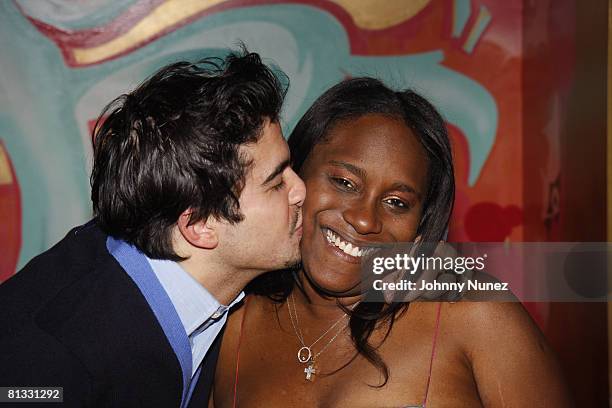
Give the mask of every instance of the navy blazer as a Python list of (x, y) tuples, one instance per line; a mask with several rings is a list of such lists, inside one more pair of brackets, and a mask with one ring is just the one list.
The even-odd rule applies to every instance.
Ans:
[[(18, 273), (0, 285), (0, 386), (61, 386), (64, 390), (64, 407), (179, 407), (183, 388), (180, 364), (168, 340), (145, 298), (136, 285), (106, 248), (106, 236), (93, 221), (69, 232), (66, 237), (52, 248), (32, 260)], [(190, 406), (205, 406), (211, 386), (222, 333), (204, 359), (201, 376), (192, 396)]]

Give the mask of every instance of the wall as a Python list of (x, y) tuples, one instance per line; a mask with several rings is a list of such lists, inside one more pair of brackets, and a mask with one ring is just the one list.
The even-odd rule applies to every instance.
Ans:
[[(345, 76), (375, 75), (394, 87), (412, 87), (436, 104), (448, 122), (454, 147), (457, 195), (449, 239), (460, 241), (512, 241), (605, 240), (605, 86), (606, 1), (540, 0), (343, 0), (265, 1), (180, 0), (56, 1), (18, 0), (0, 2), (0, 259), (0, 283), (34, 256), (57, 242), (70, 227), (85, 222), (91, 215), (88, 178), (91, 162), (91, 127), (102, 107), (113, 98), (128, 91), (159, 66), (178, 59), (222, 54), (239, 40), (290, 75), (291, 85), (284, 113), (284, 131), (287, 135), (301, 115), (322, 91)], [(605, 348), (605, 305), (527, 304), (528, 309), (562, 358), (562, 364), (581, 406), (600, 406), (607, 398), (602, 352)]]
[(456, 151), (458, 195), (451, 235), (452, 239), (501, 241), (521, 238), (521, 178), (515, 167), (521, 155), (520, 123), (521, 1), (420, 0), (408, 2), (340, 1), (267, 2), (245, 1), (193, 1), (189, 0), (92, 2), (18, 0), (0, 3), (0, 41), (3, 58), (0, 62), (0, 139), (2, 143), (0, 191), (2, 233), (0, 239), (3, 256), (0, 265), (0, 282), (63, 236), (67, 229), (90, 218), (88, 175), (91, 163), (90, 127), (105, 103), (131, 88), (162, 64), (179, 59), (218, 54), (239, 39), (289, 74), (291, 85), (284, 114), (286, 134), (315, 98), (328, 86), (347, 76), (376, 75), (394, 87), (412, 86), (435, 103), (448, 121)]

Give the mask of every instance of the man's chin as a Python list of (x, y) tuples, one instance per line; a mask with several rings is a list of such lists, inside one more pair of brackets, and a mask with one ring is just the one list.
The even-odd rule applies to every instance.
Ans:
[(296, 259), (298, 260), (287, 261), (283, 269), (299, 269), (301, 266), (301, 259)]
[(301, 266), (301, 257), (293, 257), (284, 261), (280, 260), (280, 262), (274, 265), (271, 265), (265, 269), (266, 272), (282, 270), (295, 269), (299, 269)]

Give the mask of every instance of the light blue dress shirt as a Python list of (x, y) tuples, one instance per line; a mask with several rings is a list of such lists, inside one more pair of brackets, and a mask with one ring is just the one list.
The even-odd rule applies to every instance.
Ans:
[(192, 378), (218, 334), (227, 320), (228, 310), (244, 298), (244, 291), (240, 293), (229, 306), (221, 305), (207, 289), (198, 282), (177, 263), (173, 261), (152, 259), (147, 258), (149, 264), (172, 302), (189, 338), (192, 354)]

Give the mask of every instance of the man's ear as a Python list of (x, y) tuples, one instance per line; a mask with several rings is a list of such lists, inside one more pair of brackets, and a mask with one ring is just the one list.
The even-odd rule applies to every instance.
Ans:
[(183, 238), (193, 246), (204, 249), (214, 249), (218, 244), (218, 237), (215, 223), (213, 221), (212, 217), (210, 217), (206, 220), (201, 220), (189, 225), (189, 221), (191, 214), (191, 210), (186, 210), (179, 217), (177, 224)]

